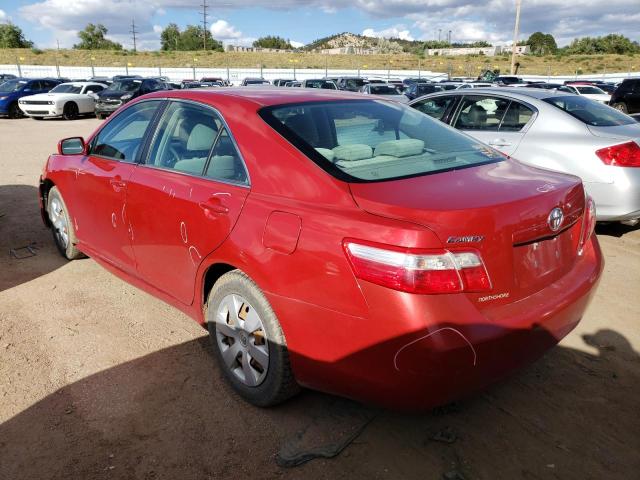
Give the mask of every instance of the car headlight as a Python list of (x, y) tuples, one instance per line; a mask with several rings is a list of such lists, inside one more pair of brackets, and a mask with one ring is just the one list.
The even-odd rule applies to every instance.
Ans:
[(48, 101), (47, 103), (50, 105), (54, 105), (56, 103), (53, 101)]
[[(25, 101), (21, 100), (19, 100), (18, 103), (21, 104), (25, 104)], [(0, 97), (0, 99), (7, 98), (5, 97)]]
[(126, 100), (131, 99), (133, 95), (131, 94), (125, 94), (125, 95), (120, 96), (121, 100)]
[(6, 96), (0, 96), (0, 101), (3, 100), (4, 100), (8, 97)]

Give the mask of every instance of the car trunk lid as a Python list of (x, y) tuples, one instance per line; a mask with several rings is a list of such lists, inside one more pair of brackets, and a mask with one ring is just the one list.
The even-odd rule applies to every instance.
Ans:
[(589, 131), (595, 136), (615, 139), (628, 140), (635, 140), (636, 142), (640, 142), (640, 123), (632, 123), (627, 125), (607, 126), (594, 126), (588, 125)]
[[(369, 213), (419, 224), (432, 230), (440, 239), (444, 247), (451, 250), (476, 249), (481, 255), (492, 281), (492, 291), (469, 295), (482, 304), (507, 303), (530, 295), (559, 278), (571, 269), (576, 259), (585, 200), (582, 185), (579, 178), (526, 166), (512, 160), (400, 180), (370, 183), (354, 183), (349, 186), (358, 206)], [(549, 227), (549, 215), (556, 208), (560, 208), (564, 218), (558, 230), (554, 231)], [(419, 248), (421, 245), (405, 245)]]

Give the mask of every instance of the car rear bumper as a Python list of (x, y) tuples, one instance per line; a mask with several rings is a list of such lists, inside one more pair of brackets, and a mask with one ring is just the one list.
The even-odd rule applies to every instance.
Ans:
[(593, 183), (585, 182), (584, 185), (587, 192), (594, 200), (596, 204), (597, 221), (621, 221), (632, 220), (640, 217), (640, 168), (631, 168), (611, 167), (617, 170), (613, 183)]
[(392, 408), (419, 410), (430, 408), (463, 397), (487, 386), (534, 361), (555, 345), (578, 324), (593, 294), (603, 268), (603, 260), (595, 235), (572, 271), (553, 284), (525, 299), (481, 310), (464, 295), (415, 295), (397, 292), (364, 282), (360, 285), (369, 306), (369, 318), (352, 317), (337, 312), (273, 295), (267, 295), (282, 324), (295, 375), (301, 385)]

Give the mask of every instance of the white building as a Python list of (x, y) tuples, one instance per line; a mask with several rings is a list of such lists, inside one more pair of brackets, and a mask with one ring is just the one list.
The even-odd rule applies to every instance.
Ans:
[[(449, 56), (476, 55), (494, 56), (503, 53), (511, 53), (511, 47), (507, 46), (503, 47), (499, 46), (494, 46), (492, 47), (446, 48), (434, 49), (427, 49), (425, 53), (430, 56), (438, 55), (439, 56)], [(523, 55), (530, 53), (530, 47), (527, 45), (516, 46), (516, 54)]]

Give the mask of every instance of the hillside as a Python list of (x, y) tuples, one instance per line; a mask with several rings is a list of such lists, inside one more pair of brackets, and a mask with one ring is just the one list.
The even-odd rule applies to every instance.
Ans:
[[(302, 50), (310, 51), (343, 47), (350, 46), (367, 49), (379, 46), (380, 39), (373, 37), (369, 37), (348, 32), (338, 34), (316, 40), (304, 46)], [(423, 42), (419, 41), (411, 41), (393, 38), (384, 39), (391, 44), (396, 46), (404, 52), (416, 52), (421, 49)]]
[[(0, 49), (0, 65), (15, 65), (17, 60), (26, 65), (50, 65), (87, 66), (104, 66), (123, 67), (128, 64), (133, 67), (209, 67), (256, 68), (259, 64), (266, 68), (295, 68), (299, 70), (307, 68), (351, 69), (414, 70), (419, 68), (424, 71), (445, 72), (450, 71), (455, 76), (475, 76), (484, 69), (489, 68), (509, 72), (510, 59), (508, 55), (495, 57), (473, 56), (443, 57), (420, 57), (416, 55), (325, 55), (317, 53), (268, 53), (254, 52), (250, 53), (230, 52), (140, 52), (136, 53), (121, 51), (61, 50), (58, 55), (56, 50)], [(586, 74), (601, 74), (605, 72), (617, 72), (640, 71), (640, 55), (575, 55), (571, 56), (549, 56), (543, 57), (527, 56), (517, 59), (521, 63), (520, 74), (559, 75)]]

